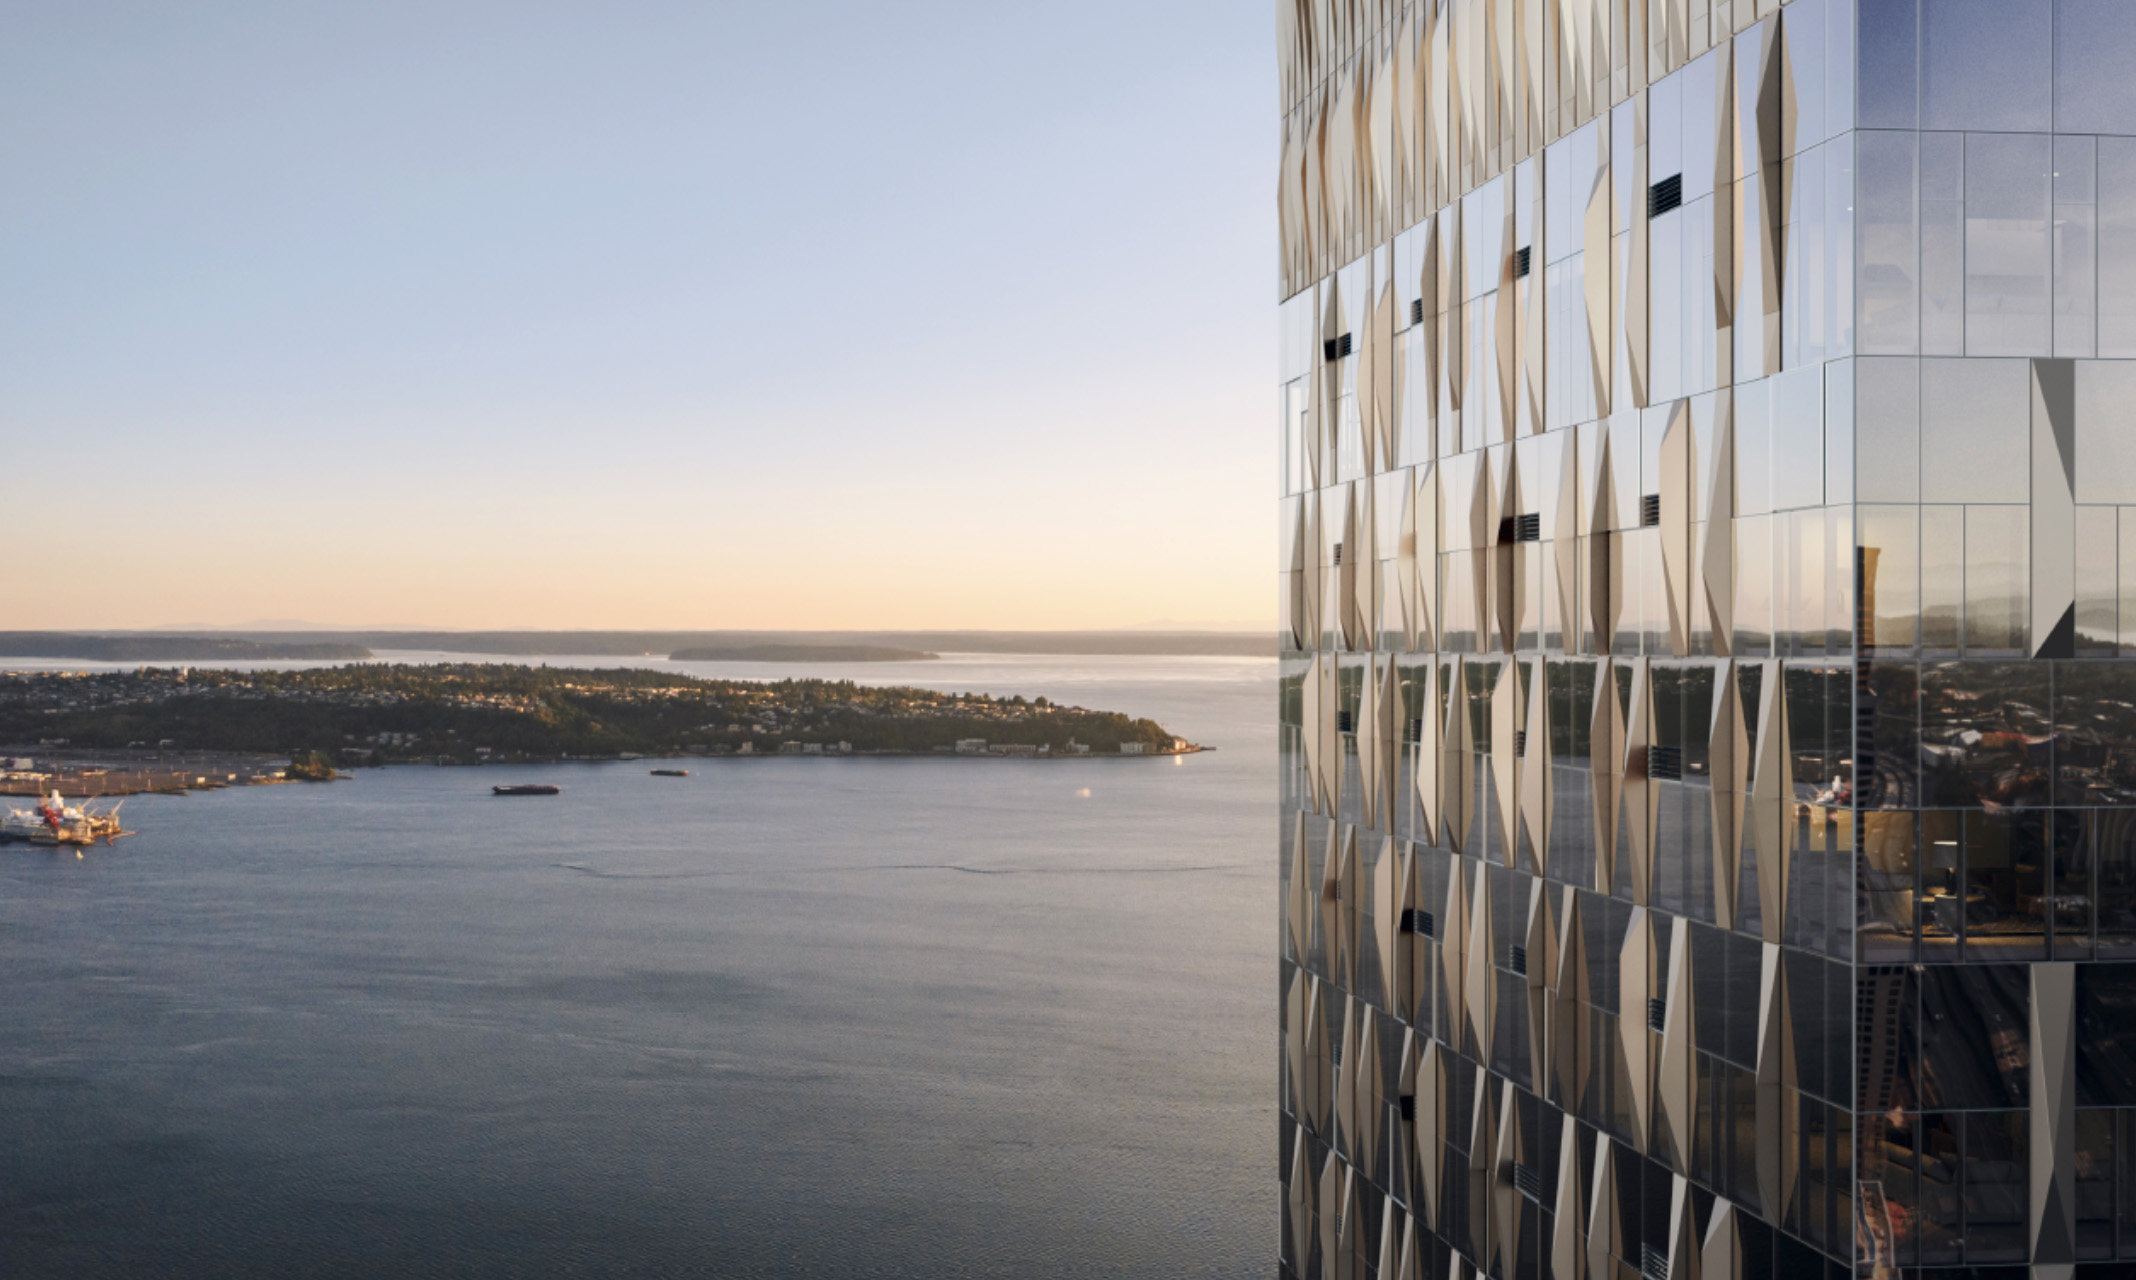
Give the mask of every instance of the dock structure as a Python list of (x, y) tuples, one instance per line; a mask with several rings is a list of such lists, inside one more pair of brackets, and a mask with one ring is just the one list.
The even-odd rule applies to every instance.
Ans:
[(118, 797), (155, 792), (177, 792), (240, 785), (218, 775), (208, 775), (188, 770), (157, 769), (124, 771), (56, 772), (39, 775), (0, 776), (0, 796), (41, 796), (57, 790), (71, 797), (90, 798)]
[(231, 753), (152, 753), (90, 750), (71, 751), (59, 756), (40, 754), (32, 760), (26, 752), (11, 758), (13, 768), (0, 770), (0, 796), (45, 796), (56, 790), (68, 796), (95, 799), (154, 793), (170, 794), (285, 782), (286, 757)]

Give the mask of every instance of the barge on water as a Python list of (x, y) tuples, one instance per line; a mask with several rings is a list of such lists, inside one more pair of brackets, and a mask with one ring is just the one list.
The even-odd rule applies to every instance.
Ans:
[(517, 785), (501, 785), (493, 786), (493, 794), (499, 796), (548, 796), (560, 794), (561, 788), (555, 785), (541, 784), (521, 784)]

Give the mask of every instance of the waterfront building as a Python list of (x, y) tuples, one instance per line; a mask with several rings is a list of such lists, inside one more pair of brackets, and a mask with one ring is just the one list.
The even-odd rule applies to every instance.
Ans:
[(1878, 1277), (2080, 1277), (2136, 1274), (2136, 75), (2136, 3), (2095, 0), (1279, 0), (1281, 564), (1280, 1273), (1300, 1277)]

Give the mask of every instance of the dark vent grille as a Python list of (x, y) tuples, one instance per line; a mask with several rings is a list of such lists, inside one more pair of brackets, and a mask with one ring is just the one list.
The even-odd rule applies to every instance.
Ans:
[(1683, 776), (1683, 760), (1681, 747), (1652, 746), (1647, 749), (1647, 771), (1649, 779), (1664, 780), (1680, 780)]
[(1660, 1034), (1665, 1028), (1666, 1011), (1667, 1001), (1661, 998), (1650, 998), (1647, 1003), (1647, 1018), (1649, 1030)]
[(1658, 527), (1661, 521), (1661, 500), (1658, 494), (1642, 495), (1640, 509), (1640, 522), (1643, 527)]
[(1323, 344), (1324, 358), (1330, 362), (1353, 354), (1353, 336), (1347, 332), (1336, 338), (1325, 340)]
[(1416, 1103), (1415, 1095), (1405, 1094), (1399, 1096), (1400, 1117), (1405, 1122), (1411, 1122), (1415, 1121)]
[(1421, 324), (1425, 318), (1424, 303), (1423, 299), (1419, 298), (1411, 302), (1409, 312), (1409, 323), (1414, 324)]
[(1343, 562), (1343, 544), (1337, 541), (1333, 546), (1332, 554), (1333, 558), (1333, 566), (1340, 568)]
[(1407, 721), (1406, 730), (1406, 741), (1413, 743), (1421, 743), (1423, 739), (1423, 722), (1421, 718), (1413, 718)]
[(1540, 513), (1525, 513), (1515, 517), (1515, 536), (1513, 540), (1519, 542), (1540, 542)]
[(1524, 946), (1517, 945), (1510, 947), (1510, 955), (1509, 966), (1512, 972), (1521, 976), (1526, 976), (1528, 972), (1528, 963), (1527, 950)]
[(1401, 922), (1402, 931), (1428, 938), (1435, 937), (1435, 920), (1432, 912), (1426, 910), (1412, 908), (1403, 910)]
[(1337, 711), (1337, 732), (1349, 733), (1354, 731), (1352, 713), (1348, 711)]
[(1650, 1244), (1642, 1244), (1642, 1260), (1641, 1273), (1648, 1280), (1668, 1280), (1669, 1272), (1669, 1264), (1666, 1254)]
[(1515, 730), (1514, 735), (1514, 756), (1518, 759), (1526, 759), (1527, 734), (1526, 730)]
[(1527, 1165), (1516, 1162), (1513, 1167), (1513, 1182), (1517, 1191), (1527, 1199), (1540, 1203), (1543, 1195), (1543, 1185), (1540, 1173)]
[(1651, 184), (1648, 202), (1648, 217), (1657, 217), (1680, 208), (1682, 204), (1682, 178), (1678, 173)]
[(1532, 251), (1530, 247), (1523, 247), (1518, 249), (1514, 257), (1514, 278), (1526, 277), (1531, 274), (1531, 257)]

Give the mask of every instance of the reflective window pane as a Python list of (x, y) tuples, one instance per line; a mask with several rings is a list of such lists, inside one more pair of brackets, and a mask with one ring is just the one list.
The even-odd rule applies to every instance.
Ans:
[(2053, 179), (2054, 325), (2054, 354), (2081, 359), (2095, 353), (2096, 285), (2096, 167), (2094, 139), (2058, 137), (2054, 141)]
[[(1858, 348), (1862, 353), (1914, 355), (1918, 342), (1917, 155), (1919, 138), (1915, 134), (1864, 131), (1856, 135), (1857, 213), (1856, 231), (1860, 278), (1858, 294)], [(2136, 315), (2131, 318), (2131, 345), (2136, 348)], [(2136, 197), (2136, 181), (2132, 181), (2132, 197)], [(2132, 199), (2132, 214), (2136, 214), (2136, 199)]]
[(2030, 385), (2028, 365), (2022, 360), (1933, 360), (1922, 361), (1922, 500), (1930, 502), (2024, 502), (2029, 499), (2030, 435)]
[(1855, 415), (1856, 483), (1858, 499), (1863, 502), (1913, 502), (1919, 499), (1920, 395), (1918, 363), (1914, 359), (1882, 357), (1855, 360)]
[(2027, 655), (2029, 583), (2029, 510), (2019, 506), (1969, 506), (1966, 511), (1964, 649), (1968, 657), (2022, 657)]
[(2051, 305), (2052, 246), (2049, 209), (2052, 186), (2052, 140), (2048, 135), (1972, 134), (1965, 139), (1965, 351), (1971, 355), (2049, 355), (2052, 350)]
[(1921, 349), (1924, 354), (1961, 355), (1965, 353), (1965, 270), (1964, 135), (1952, 133), (1930, 133), (1921, 137), (1920, 217)]
[(1921, 77), (1922, 127), (1929, 129), (2048, 131), (2053, 128), (2050, 99), (2050, 7), (2047, 0), (1932, 0), (1921, 7)]
[(2101, 137), (2097, 141), (2096, 171), (2097, 183), (2097, 349), (2100, 357), (2136, 357), (2136, 138)]
[(2075, 365), (2076, 500), (2080, 503), (2136, 503), (2136, 361), (2079, 361)]
[(1913, 129), (1917, 121), (1918, 0), (1859, 0), (1860, 50), (1859, 124), (1864, 128)]
[(1864, 506), (1859, 509), (1860, 561), (1868, 632), (1860, 638), (1865, 651), (1872, 649), (1879, 653), (1911, 651), (1918, 635), (1918, 510), (1910, 506)]
[(2136, 7), (2123, 0), (2055, 0), (2053, 23), (2054, 67), (2053, 106), (2055, 131), (2073, 133), (2136, 134), (2136, 78), (2129, 75), (2129, 51), (2136, 48)]

